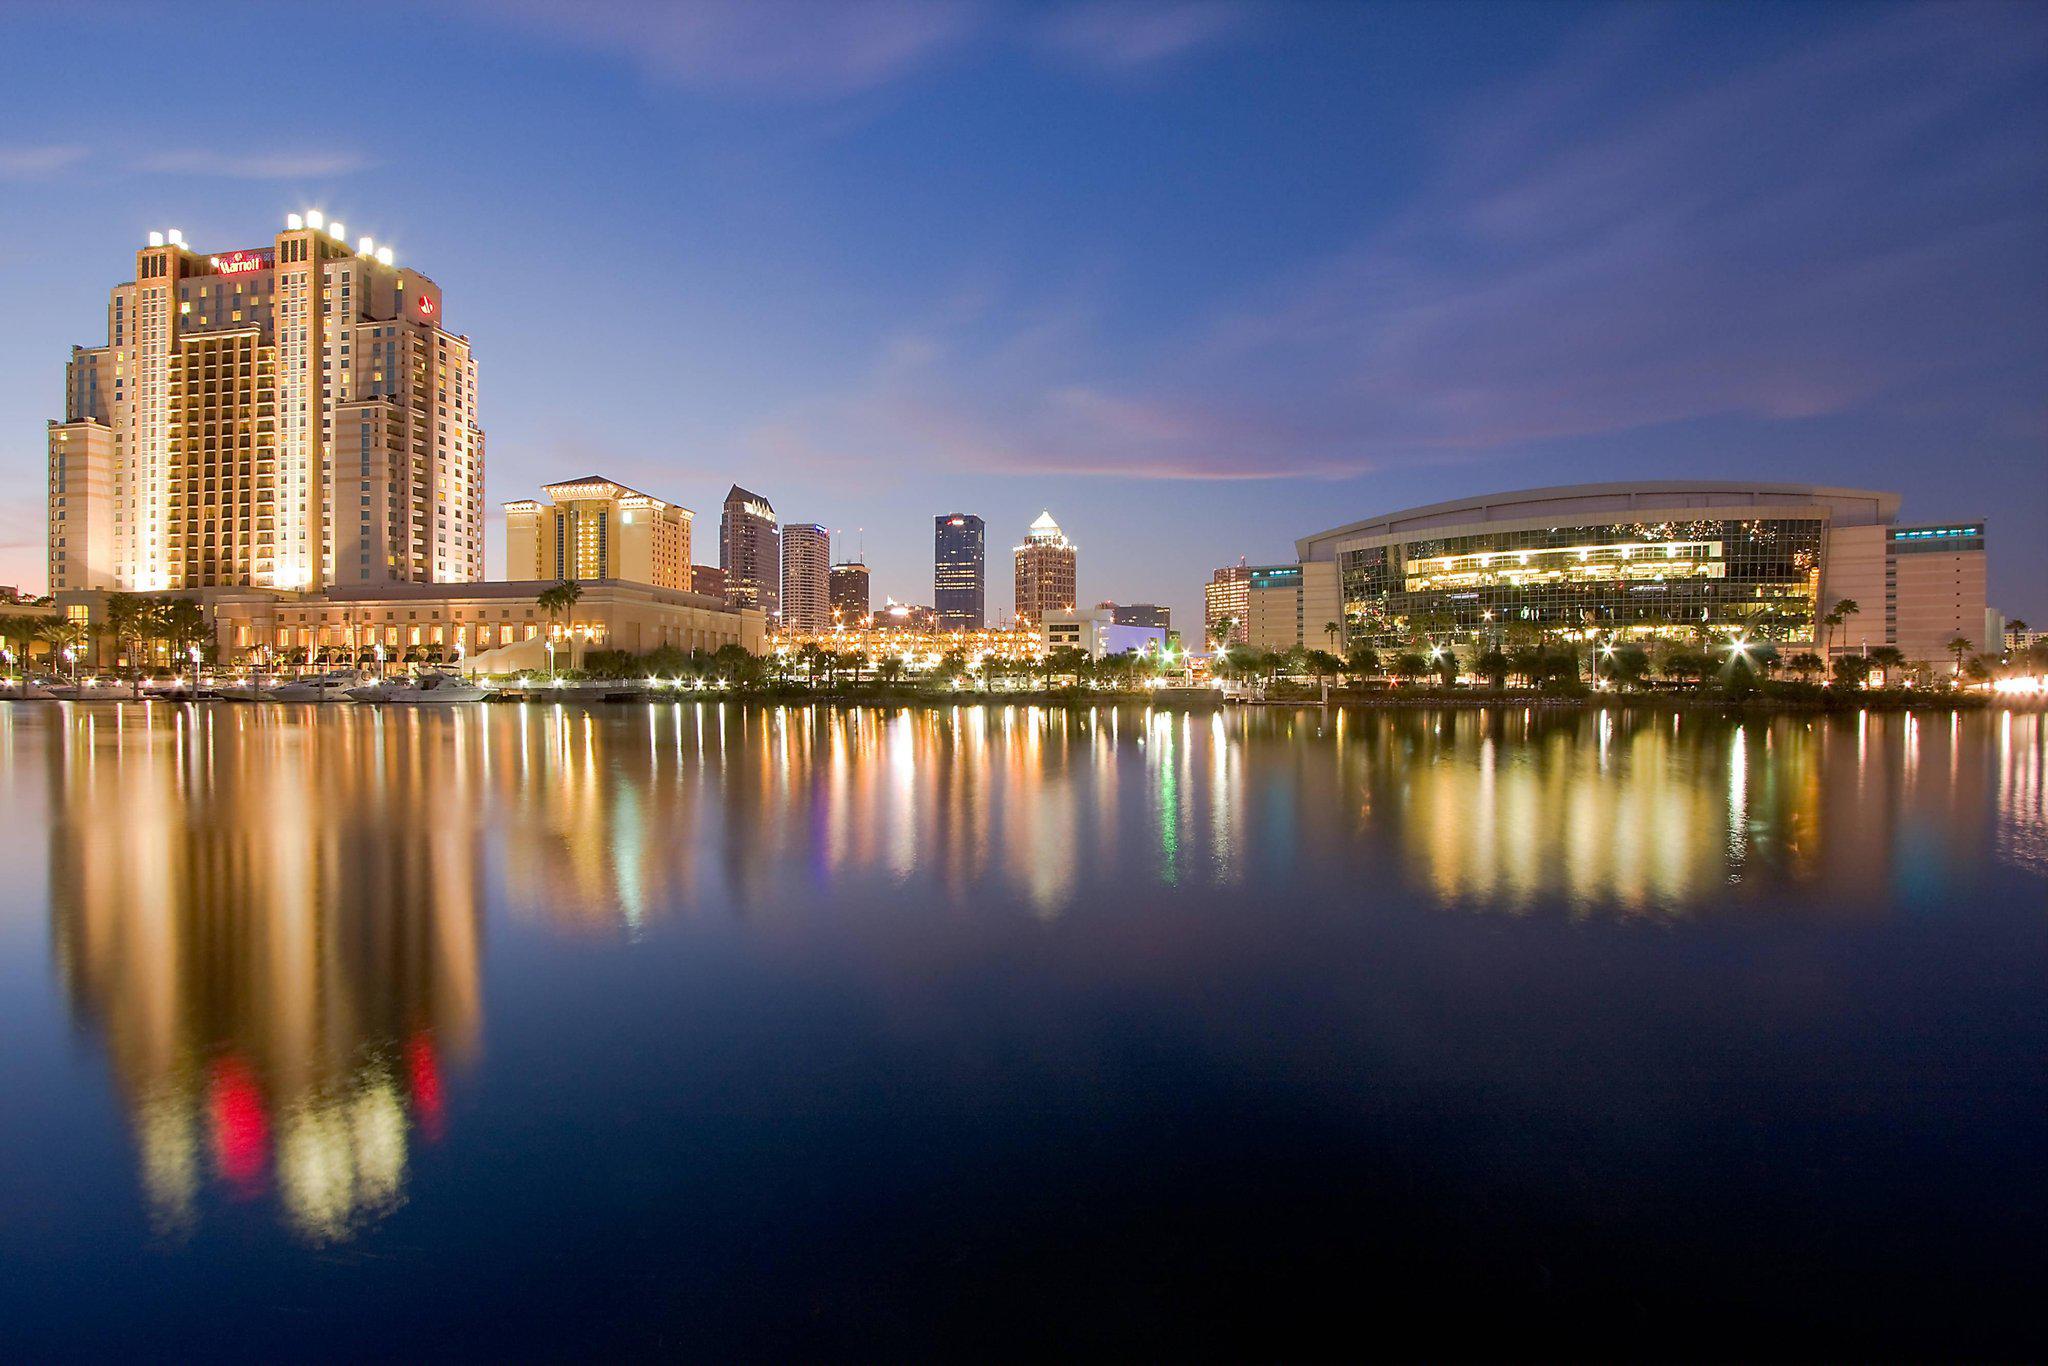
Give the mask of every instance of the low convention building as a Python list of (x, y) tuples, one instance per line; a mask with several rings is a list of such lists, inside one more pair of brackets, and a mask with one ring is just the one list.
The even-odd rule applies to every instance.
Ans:
[[(1892, 644), (1913, 660), (1940, 660), (1957, 635), (1982, 649), (1987, 639), (1985, 529), (1981, 519), (1901, 526), (1898, 494), (1793, 483), (1716, 481), (1657, 481), (1552, 487), (1458, 499), (1369, 517), (1302, 538), (1296, 544), (1301, 570), (1297, 592), (1329, 597), (1345, 646), (1401, 647), (1423, 638), (1437, 644), (1503, 643), (1523, 634), (1650, 640), (1744, 635), (1792, 648), (1847, 652)], [(1324, 603), (1304, 599), (1297, 616), (1302, 643), (1319, 646)], [(1831, 625), (1826, 618), (1843, 599), (1859, 609)], [(1270, 614), (1284, 621), (1284, 604), (1275, 603)], [(1272, 588), (1284, 589), (1286, 576), (1273, 575)]]

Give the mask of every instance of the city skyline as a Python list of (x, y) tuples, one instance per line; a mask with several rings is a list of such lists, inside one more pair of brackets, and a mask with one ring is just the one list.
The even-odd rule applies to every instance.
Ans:
[[(2042, 408), (2048, 336), (2038, 305), (2048, 155), (2025, 133), (2041, 104), (2048, 24), (2024, 7), (1606, 11), (1564, 6), (1415, 12), (1245, 6), (915, 7), (873, 19), (895, 41), (853, 42), (836, 17), (811, 42), (779, 37), (772, 5), (686, 32), (651, 12), (606, 4), (573, 32), (541, 12), (430, 8), (406, 28), (410, 55), (467, 115), (430, 158), (406, 150), (401, 116), (372, 109), (345, 130), (284, 100), (287, 72), (250, 72), (235, 103), (142, 75), (198, 56), (240, 11), (201, 5), (181, 12), (12, 10), (0, 65), (23, 110), (0, 145), (12, 326), (0, 345), (0, 584), (43, 585), (43, 422), (63, 412), (62, 350), (94, 339), (109, 285), (148, 229), (175, 226), (209, 251), (316, 205), (434, 274), (477, 348), (480, 424), (492, 433), (483, 537), (488, 577), (504, 574), (501, 503), (569, 473), (596, 468), (706, 514), (735, 481), (829, 527), (864, 527), (877, 600), (927, 597), (926, 518), (969, 507), (1008, 537), (1048, 504), (1090, 553), (1083, 598), (1162, 602), (1193, 622), (1215, 565), (1286, 561), (1294, 539), (1343, 518), (1489, 491), (1696, 473), (1896, 489), (1929, 520), (1990, 514), (1992, 603), (2014, 617), (2048, 618)], [(91, 104), (61, 98), (62, 72), (30, 54), (86, 46), (110, 79)], [(1333, 184), (1311, 174), (1331, 152), (1273, 136), (1312, 119), (1368, 172)], [(572, 284), (576, 305), (534, 329), (537, 271)], [(140, 158), (121, 149), (145, 108), (179, 136)], [(545, 195), (489, 149), (512, 145), (557, 177)], [(672, 236), (676, 259), (650, 277), (641, 244), (650, 223)], [(1687, 79), (1654, 87), (1615, 71), (1654, 70), (1687, 50)], [(341, 61), (380, 42), (375, 23), (332, 38)], [(1657, 126), (1656, 158), (1632, 130)]]

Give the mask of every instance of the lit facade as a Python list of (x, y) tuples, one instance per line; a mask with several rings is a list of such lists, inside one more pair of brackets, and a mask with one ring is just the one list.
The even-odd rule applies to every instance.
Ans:
[(764, 498), (733, 484), (721, 509), (719, 567), (724, 573), (724, 595), (736, 605), (757, 608), (772, 619), (780, 611), (781, 563), (779, 526), (773, 505)]
[(616, 579), (681, 590), (690, 590), (692, 512), (687, 509), (598, 476), (543, 486), (549, 501), (521, 500), (505, 504), (507, 573), (515, 578), (581, 582)]
[(1046, 650), (1078, 649), (1093, 659), (1128, 653), (1162, 652), (1167, 646), (1167, 628), (1162, 625), (1119, 624), (1111, 612), (1099, 608), (1091, 610), (1056, 611), (1047, 614), (1039, 628)]
[(1015, 610), (1018, 618), (1037, 623), (1054, 611), (1072, 611), (1076, 605), (1077, 546), (1066, 538), (1047, 510), (1031, 524), (1024, 543), (1015, 548)]
[(468, 581), (482, 578), (484, 436), (477, 417), (477, 369), (468, 339), (444, 330), (441, 289), (365, 236), (351, 245), (342, 226), (310, 213), (289, 215), (285, 229), (261, 247), (205, 254), (173, 232), (155, 233), (135, 257), (134, 277), (111, 290), (105, 345), (74, 348), (67, 370), (65, 418), (49, 425), (49, 564), (51, 590), (181, 591), (233, 585), (310, 590), (331, 584)]
[(829, 581), (830, 585), (831, 613), (835, 621), (848, 624), (860, 622), (870, 615), (870, 575), (868, 567), (861, 561), (831, 565)]
[(1913, 661), (1948, 661), (1948, 643), (1960, 635), (1977, 651), (2000, 651), (2003, 624), (1993, 633), (1986, 621), (1987, 568), (1985, 530), (1982, 522), (1953, 523), (1893, 528), (1888, 531), (1884, 619), (1887, 640)]
[(218, 658), (225, 663), (260, 662), (353, 663), (380, 649), (390, 662), (457, 662), (488, 673), (538, 667), (547, 642), (555, 642), (562, 665), (574, 663), (585, 650), (620, 650), (640, 655), (662, 647), (711, 651), (733, 644), (759, 654), (766, 646), (766, 625), (759, 611), (731, 611), (723, 601), (688, 592), (617, 580), (586, 584), (570, 611), (552, 618), (537, 602), (554, 580), (485, 582), (471, 585), (399, 585), (373, 590), (338, 589), (319, 594), (287, 594), (250, 590), (221, 592), (208, 599)]
[(826, 629), (831, 621), (830, 564), (830, 533), (824, 525), (812, 523), (791, 523), (781, 528), (781, 594), (780, 609), (783, 620), (791, 630), (816, 632)]
[(1216, 569), (1204, 589), (1205, 645), (1246, 643), (1248, 636), (1247, 618), (1249, 568), (1242, 560), (1237, 564)]
[(1045, 652), (1043, 633), (1037, 626), (986, 627), (970, 631), (948, 631), (935, 626), (929, 609), (904, 608), (899, 615), (886, 608), (877, 611), (866, 625), (845, 624), (820, 633), (781, 631), (770, 636), (769, 649), (790, 656), (809, 645), (843, 654), (859, 655), (870, 669), (887, 659), (899, 660), (910, 672), (921, 673), (937, 666), (946, 656), (957, 654), (971, 668), (992, 657), (1021, 663), (1039, 659)]
[[(1504, 642), (1519, 633), (1697, 641), (1744, 635), (1788, 647), (1851, 650), (1901, 642), (1899, 615), (1884, 605), (1905, 561), (1893, 539), (1899, 502), (1896, 494), (1795, 484), (1671, 481), (1549, 488), (1441, 503), (1349, 524), (1296, 542), (1304, 572), (1328, 564), (1337, 579), (1345, 643), (1394, 648), (1414, 643)], [(1972, 615), (1967, 586), (1948, 603), (1949, 620), (1971, 621), (1982, 635), (1981, 570)], [(1861, 612), (1830, 634), (1819, 618), (1842, 598), (1858, 602)]]
[(985, 623), (986, 535), (983, 519), (972, 514), (948, 513), (934, 518), (934, 605), (944, 626), (952, 630), (979, 630)]
[(1266, 652), (1301, 648), (1335, 651), (1340, 647), (1342, 628), (1333, 636), (1326, 627), (1341, 622), (1341, 598), (1335, 564), (1311, 562), (1298, 564), (1247, 567), (1241, 643)]

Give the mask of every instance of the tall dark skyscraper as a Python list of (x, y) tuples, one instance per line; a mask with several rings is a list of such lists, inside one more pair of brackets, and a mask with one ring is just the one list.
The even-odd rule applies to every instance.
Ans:
[(982, 518), (971, 514), (955, 513), (935, 517), (934, 604), (941, 630), (979, 630), (985, 625), (985, 526)]
[(779, 524), (771, 502), (734, 484), (722, 505), (720, 528), (720, 567), (725, 573), (725, 597), (735, 605), (757, 607), (772, 618), (780, 611), (781, 561)]

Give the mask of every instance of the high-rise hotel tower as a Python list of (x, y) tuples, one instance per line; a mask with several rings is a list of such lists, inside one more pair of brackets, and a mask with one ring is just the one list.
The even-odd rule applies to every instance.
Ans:
[(51, 589), (185, 590), (234, 586), (308, 590), (334, 585), (474, 581), (483, 578), (484, 435), (477, 421), (476, 368), (467, 338), (444, 330), (440, 287), (364, 236), (351, 244), (342, 225), (312, 211), (291, 216), (265, 247), (199, 252), (176, 231), (154, 232), (136, 256), (134, 277), (111, 290), (105, 346), (75, 348), (67, 368), (66, 418), (49, 426), (49, 524)]
[(1077, 599), (1077, 549), (1046, 510), (1031, 524), (1024, 543), (1015, 548), (1015, 610), (1018, 618), (1043, 626), (1048, 613), (1074, 611)]

